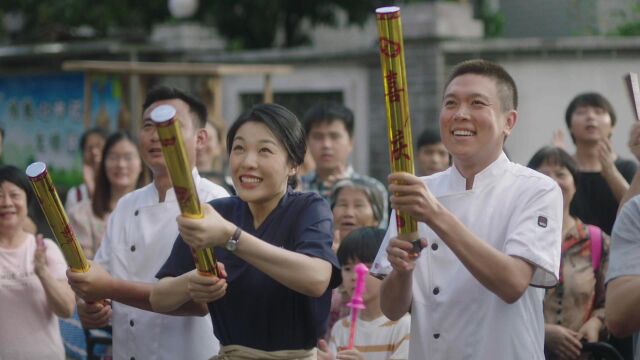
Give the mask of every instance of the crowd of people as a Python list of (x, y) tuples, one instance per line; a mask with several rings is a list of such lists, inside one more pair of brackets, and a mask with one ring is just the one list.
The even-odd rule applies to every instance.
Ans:
[[(624, 159), (615, 154), (610, 142), (617, 115), (608, 100), (599, 93), (580, 93), (567, 105), (565, 121), (576, 151), (570, 155), (561, 141), (540, 148), (525, 166), (510, 161), (503, 146), (518, 123), (518, 92), (514, 80), (500, 65), (479, 59), (459, 63), (445, 81), (438, 128), (428, 128), (416, 138), (416, 174), (393, 173), (383, 182), (355, 171), (348, 161), (353, 148), (354, 115), (346, 106), (319, 102), (300, 118), (278, 104), (259, 104), (245, 110), (226, 131), (210, 123), (204, 103), (179, 89), (160, 86), (147, 93), (138, 134), (90, 129), (82, 136), (83, 182), (68, 192), (65, 210), (91, 267), (86, 273), (69, 271), (56, 243), (39, 235), (26, 212), (33, 195), (23, 171), (3, 163), (0, 171), (0, 359), (65, 359), (57, 318), (71, 317), (75, 310), (84, 329), (111, 327), (113, 336), (109, 354), (114, 359), (585, 359), (599, 351), (618, 352), (623, 359), (640, 359), (640, 120), (630, 131), (628, 145), (635, 159)], [(181, 216), (151, 112), (164, 104), (175, 108), (203, 215), (199, 220)], [(362, 301), (365, 307), (352, 319), (350, 304), (355, 291), (357, 263), (368, 267)], [(196, 270), (193, 251), (212, 247), (217, 263), (217, 276)], [(399, 210), (419, 221), (415, 239), (398, 239), (396, 214)]]

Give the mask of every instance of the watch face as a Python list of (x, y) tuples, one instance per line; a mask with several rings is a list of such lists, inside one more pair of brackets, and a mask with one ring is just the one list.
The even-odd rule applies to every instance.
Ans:
[(233, 240), (228, 240), (225, 246), (227, 250), (232, 252), (236, 250), (237, 246), (237, 241)]

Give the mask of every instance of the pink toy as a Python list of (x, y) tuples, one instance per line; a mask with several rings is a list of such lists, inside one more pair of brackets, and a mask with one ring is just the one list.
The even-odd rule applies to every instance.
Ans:
[(364, 264), (360, 263), (355, 266), (356, 276), (356, 284), (354, 292), (351, 301), (346, 305), (352, 309), (351, 314), (351, 323), (349, 337), (348, 349), (353, 349), (356, 329), (356, 323), (358, 316), (359, 311), (365, 308), (363, 301), (362, 295), (365, 290), (365, 282), (368, 271), (368, 268)]

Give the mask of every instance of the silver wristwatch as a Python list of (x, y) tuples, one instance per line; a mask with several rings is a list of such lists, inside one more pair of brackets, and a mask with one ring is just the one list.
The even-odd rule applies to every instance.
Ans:
[(233, 234), (226, 243), (225, 247), (228, 251), (233, 252), (237, 249), (239, 238), (241, 234), (241, 229), (237, 226)]

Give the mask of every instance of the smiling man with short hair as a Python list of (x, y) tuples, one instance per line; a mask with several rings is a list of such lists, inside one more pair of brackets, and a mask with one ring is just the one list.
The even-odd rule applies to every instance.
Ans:
[(440, 130), (443, 143), (452, 156), (453, 164), (448, 170), (421, 178), (405, 173), (392, 173), (389, 177), (392, 208), (396, 211), (404, 211), (417, 220), (422, 252), (416, 257), (413, 253), (416, 244), (398, 239), (393, 215), (385, 240), (372, 269), (372, 273), (383, 273), (391, 269), (382, 286), (381, 304), (384, 314), (392, 320), (398, 320), (410, 309), (412, 313), (412, 339), (409, 359), (544, 359), (544, 322), (542, 310), (543, 288), (556, 286), (559, 271), (562, 217), (562, 196), (557, 184), (549, 178), (523, 166), (510, 162), (503, 151), (503, 143), (515, 126), (517, 119), (517, 89), (511, 76), (499, 65), (483, 60), (470, 60), (457, 65), (446, 83), (440, 115)]

